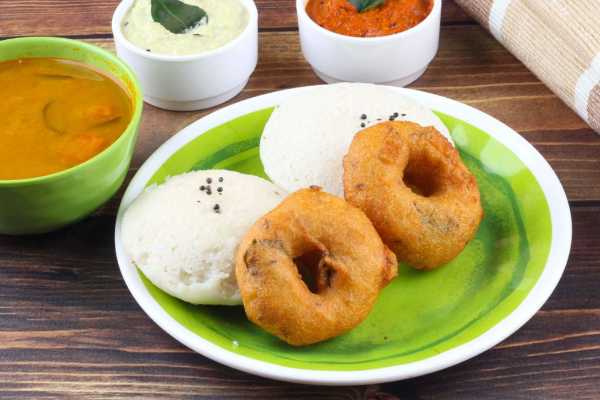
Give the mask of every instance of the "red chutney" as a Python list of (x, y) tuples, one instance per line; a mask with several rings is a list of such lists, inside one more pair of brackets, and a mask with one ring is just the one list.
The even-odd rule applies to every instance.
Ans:
[(425, 19), (431, 11), (433, 6), (433, 0), (386, 0), (383, 5), (376, 7), (360, 14), (349, 0), (309, 0), (306, 7), (307, 14), (318, 24), (328, 30), (341, 34), (349, 36), (365, 37), (384, 36), (404, 31), (413, 27)]

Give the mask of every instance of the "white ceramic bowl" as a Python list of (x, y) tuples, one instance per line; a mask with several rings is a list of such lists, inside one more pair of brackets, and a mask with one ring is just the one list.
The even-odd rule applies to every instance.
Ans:
[(254, 0), (240, 0), (249, 12), (249, 22), (245, 29), (236, 39), (217, 49), (196, 55), (174, 56), (147, 52), (128, 41), (121, 31), (122, 21), (135, 0), (123, 0), (114, 11), (112, 22), (112, 28), (117, 55), (127, 63), (135, 72), (141, 84), (145, 102), (163, 109), (182, 111), (198, 110), (212, 107), (227, 101), (237, 95), (245, 86), (257, 63), (258, 53), (258, 13)]
[(406, 86), (421, 76), (436, 54), (438, 49), (442, 0), (435, 0), (431, 13), (420, 23), (411, 29), (391, 35), (378, 37), (351, 37), (332, 32), (320, 26), (309, 17), (305, 9), (308, 0), (296, 0), (296, 4), (301, 45), (304, 56), (318, 76), (327, 83), (333, 83), (343, 81), (375, 83), (399, 86)]

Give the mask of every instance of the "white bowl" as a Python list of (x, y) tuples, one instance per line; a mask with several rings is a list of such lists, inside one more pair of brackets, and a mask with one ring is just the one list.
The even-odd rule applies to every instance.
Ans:
[(256, 67), (258, 55), (258, 13), (254, 0), (239, 0), (249, 12), (249, 22), (243, 32), (232, 41), (217, 49), (195, 55), (177, 56), (146, 52), (127, 40), (121, 30), (122, 21), (135, 0), (124, 0), (117, 6), (112, 19), (112, 28), (117, 55), (132, 67), (140, 81), (146, 102), (160, 108), (179, 111), (188, 111), (209, 108), (225, 102), (241, 92)]
[(343, 35), (330, 31), (320, 26), (309, 17), (305, 9), (308, 0), (296, 0), (296, 4), (301, 45), (304, 56), (318, 76), (327, 83), (333, 83), (343, 81), (375, 83), (399, 86), (406, 86), (421, 76), (438, 51), (442, 0), (434, 0), (432, 11), (424, 20), (414, 27), (402, 32), (386, 36), (376, 37), (355, 37)]

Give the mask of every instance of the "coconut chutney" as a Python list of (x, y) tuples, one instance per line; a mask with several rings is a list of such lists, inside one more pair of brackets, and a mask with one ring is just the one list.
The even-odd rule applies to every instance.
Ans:
[(126, 39), (138, 47), (146, 51), (168, 55), (189, 55), (202, 53), (219, 48), (232, 41), (240, 35), (249, 23), (249, 13), (245, 6), (238, 0), (182, 0), (184, 3), (202, 8), (207, 13), (207, 18), (202, 19), (197, 25), (182, 33), (175, 34), (169, 31), (158, 22), (154, 21), (151, 14), (151, 0), (135, 0), (122, 22), (122, 31)]

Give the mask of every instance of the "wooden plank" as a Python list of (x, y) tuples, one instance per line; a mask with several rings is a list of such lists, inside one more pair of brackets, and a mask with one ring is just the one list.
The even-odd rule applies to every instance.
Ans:
[[(441, 50), (429, 69), (412, 87), (452, 98), (473, 106), (501, 120), (526, 137), (548, 160), (559, 176), (571, 201), (587, 201), (600, 200), (600, 138), (573, 112), (517, 60), (479, 26), (450, 26), (442, 28), (441, 39)], [(314, 74), (302, 56), (297, 36), (294, 32), (266, 32), (261, 34), (261, 51), (259, 65), (244, 92), (229, 103), (280, 89), (322, 83)], [(134, 170), (168, 138), (181, 129), (211, 111), (173, 113), (146, 105), (138, 144), (132, 166)], [(91, 41), (112, 50), (112, 40), (107, 39)], [(117, 203), (113, 202), (103, 212), (115, 213)]]
[(578, 399), (592, 399), (600, 390), (600, 296), (596, 284), (600, 279), (600, 205), (573, 208), (574, 236), (572, 255), (559, 288), (541, 311), (517, 333), (493, 349), (474, 359), (442, 372), (404, 382), (364, 387), (328, 388), (286, 384), (254, 377), (217, 364), (184, 348), (155, 325), (138, 307), (124, 285), (113, 255), (114, 218), (110, 216), (93, 217), (53, 234), (30, 237), (0, 237), (0, 394), (0, 398), (40, 398), (47, 396), (66, 398), (163, 398), (167, 396), (186, 398), (239, 398), (274, 399), (278, 398), (371, 399), (563, 399), (576, 389)]
[[(111, 34), (111, 21), (114, 10), (120, 0), (91, 1), (85, 0), (25, 0), (2, 6), (0, 16), (0, 37), (25, 36), (68, 36), (107, 35)], [(295, 6), (295, 0), (256, 0), (260, 18), (259, 25), (261, 29), (297, 29), (297, 24)], [(443, 11), (443, 23), (475, 23), (451, 0), (444, 0)]]

